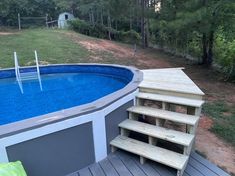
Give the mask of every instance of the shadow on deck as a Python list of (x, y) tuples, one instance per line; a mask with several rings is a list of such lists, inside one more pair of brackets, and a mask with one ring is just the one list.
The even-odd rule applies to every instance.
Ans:
[[(154, 162), (149, 161), (142, 165), (139, 162), (139, 158), (136, 156), (126, 152), (122, 151), (118, 151), (112, 154), (111, 154), (105, 159), (99, 162), (82, 169), (75, 173), (68, 175), (69, 176), (176, 176), (176, 170)], [(228, 174), (196, 153), (192, 153), (188, 164), (183, 176), (230, 176)]]

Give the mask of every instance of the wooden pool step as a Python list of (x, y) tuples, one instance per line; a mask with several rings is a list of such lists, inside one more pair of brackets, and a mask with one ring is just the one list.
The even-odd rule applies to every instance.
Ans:
[(128, 130), (137, 132), (152, 137), (159, 139), (162, 139), (173, 143), (182, 145), (186, 147), (190, 147), (194, 139), (194, 135), (181, 132), (153, 125), (148, 124), (133, 120), (127, 119), (126, 120), (120, 123), (119, 126), (120, 128)]
[(115, 151), (116, 149), (117, 148), (136, 154), (140, 156), (140, 162), (143, 164), (147, 158), (148, 159), (169, 166), (173, 168), (177, 169), (177, 176), (182, 176), (183, 173), (188, 161), (189, 157), (172, 151), (155, 146), (146, 143), (133, 139), (129, 138), (125, 136), (118, 136), (113, 140), (111, 141), (112, 151)]
[[(199, 120), (199, 116), (197, 116), (185, 114), (169, 111), (164, 110), (160, 109), (152, 108), (153, 107), (139, 106), (134, 106), (130, 108), (127, 110), (131, 113), (143, 115), (149, 116), (161, 119), (168, 120), (175, 122), (176, 122), (193, 126), (196, 126)], [(132, 117), (132, 116), (133, 115), (129, 114), (131, 120)]]
[(148, 100), (159, 101), (169, 103), (180, 105), (194, 107), (198, 107), (198, 108), (202, 106), (204, 102), (203, 100), (192, 99), (188, 98), (172, 96), (168, 95), (163, 95), (151, 93), (139, 92), (137, 96), (135, 97), (138, 99), (144, 99)]

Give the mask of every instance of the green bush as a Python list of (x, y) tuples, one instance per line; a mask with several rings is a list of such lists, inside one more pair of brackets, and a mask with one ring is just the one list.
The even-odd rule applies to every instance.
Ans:
[(228, 41), (222, 34), (217, 34), (215, 41), (214, 52), (215, 62), (219, 64), (218, 65), (222, 67), (222, 71), (225, 73), (227, 77), (233, 80), (235, 80), (235, 39), (233, 40)]
[(77, 19), (69, 21), (69, 24), (70, 28), (77, 32), (87, 35), (90, 35), (91, 28), (90, 24), (89, 24), (83, 20)]
[(79, 33), (95, 37), (109, 39), (109, 30), (110, 32), (110, 36), (112, 40), (122, 41), (126, 43), (139, 43), (141, 38), (139, 34), (136, 31), (132, 30), (126, 32), (122, 31), (118, 31), (112, 28), (110, 29), (104, 25), (98, 24), (93, 25), (83, 20), (77, 19), (76, 19), (69, 22), (70, 28)]
[(120, 31), (119, 34), (119, 40), (124, 42), (127, 43), (132, 43), (130, 44), (134, 43), (138, 44), (139, 43), (141, 39), (140, 34), (133, 30), (129, 30), (131, 31), (123, 32), (125, 31)]

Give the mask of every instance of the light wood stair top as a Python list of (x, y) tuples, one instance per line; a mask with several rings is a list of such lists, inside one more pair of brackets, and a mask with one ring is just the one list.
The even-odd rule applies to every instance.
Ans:
[(199, 119), (199, 116), (197, 116), (185, 114), (174, 112), (158, 109), (150, 107), (142, 106), (134, 106), (128, 109), (128, 111), (132, 113), (140, 114), (149, 116), (162, 119), (168, 120), (172, 121), (189, 125), (196, 125)]
[(109, 143), (113, 146), (121, 149), (138, 155), (143, 157), (157, 162), (165, 165), (169, 166), (178, 170), (180, 170), (184, 169), (184, 168), (187, 163), (189, 157), (175, 152), (158, 147), (139, 141), (123, 136), (118, 136), (113, 140)]
[(203, 96), (204, 94), (196, 84), (180, 69), (170, 68), (166, 69), (156, 69), (146, 70), (142, 70), (143, 74), (143, 80), (139, 86), (140, 88), (153, 89), (167, 91), (191, 94)]
[(167, 141), (185, 146), (190, 146), (194, 138), (194, 135), (181, 132), (160, 127), (153, 125), (148, 124), (133, 120), (127, 119), (119, 124), (119, 127), (129, 130), (137, 132), (153, 137), (160, 139), (166, 140)]
[(138, 92), (137, 98), (150, 100), (159, 101), (170, 103), (174, 103), (175, 104), (188, 106), (195, 107), (201, 107), (204, 102), (205, 101), (201, 100), (187, 98), (172, 96), (164, 95), (149, 93), (140, 92), (139, 94)]

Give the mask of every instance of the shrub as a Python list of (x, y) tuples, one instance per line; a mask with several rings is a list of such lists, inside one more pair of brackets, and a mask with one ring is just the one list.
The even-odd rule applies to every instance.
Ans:
[(120, 40), (126, 43), (134, 43), (138, 44), (139, 43), (141, 39), (140, 34), (133, 30), (132, 30), (125, 32), (123, 31), (119, 32), (119, 38), (118, 36), (119, 40)]
[(109, 39), (109, 31), (110, 29), (110, 33), (111, 39), (128, 43), (137, 43), (137, 45), (140, 41), (140, 35), (136, 31), (132, 30), (126, 32), (122, 31), (118, 31), (112, 28), (109, 29), (109, 28), (103, 25), (99, 24), (95, 24), (94, 26), (87, 22), (83, 20), (78, 19), (74, 19), (76, 20), (69, 21), (69, 24), (70, 28), (79, 33), (95, 37), (100, 38), (104, 38)]
[(90, 35), (91, 28), (90, 24), (89, 24), (83, 20), (77, 19), (69, 21), (69, 23), (68, 23), (71, 29), (72, 29), (77, 32), (87, 35)]
[(221, 34), (217, 34), (215, 41), (214, 52), (215, 58), (215, 62), (219, 64), (220, 67), (221, 65), (222, 70), (226, 75), (229, 78), (235, 80), (235, 39), (229, 41)]

